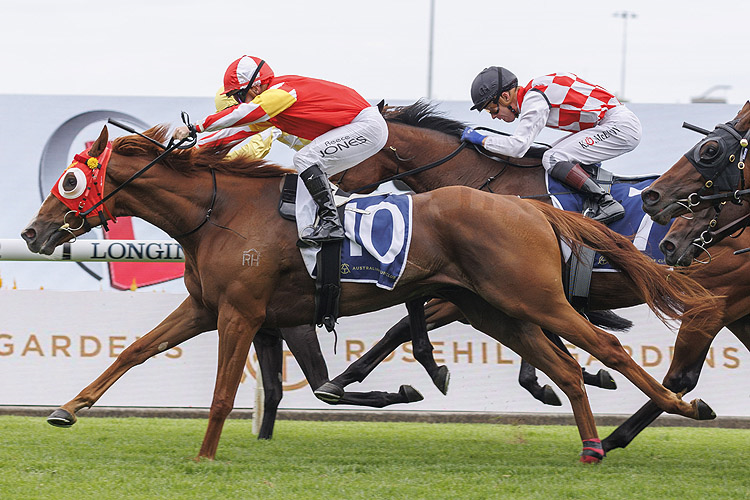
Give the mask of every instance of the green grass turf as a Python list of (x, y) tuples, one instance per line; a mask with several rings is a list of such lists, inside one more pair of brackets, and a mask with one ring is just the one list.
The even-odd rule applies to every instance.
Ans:
[[(252, 434), (249, 420), (227, 420), (215, 461), (194, 461), (207, 425), (202, 419), (83, 418), (70, 429), (52, 428), (41, 418), (0, 416), (0, 499), (100, 499), (411, 499), (630, 499), (750, 499), (750, 430), (675, 428), (649, 428), (625, 450), (614, 450), (598, 467), (577, 463), (581, 446), (575, 426), (521, 426), (478, 424), (447, 424), (278, 421), (273, 441), (258, 442)], [(604, 437), (612, 428), (601, 428)]]

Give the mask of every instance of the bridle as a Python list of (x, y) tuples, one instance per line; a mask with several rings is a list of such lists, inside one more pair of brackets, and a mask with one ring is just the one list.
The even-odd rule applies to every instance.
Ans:
[[(694, 215), (693, 208), (705, 202), (711, 203), (716, 213), (705, 230), (691, 243), (709, 256), (707, 261), (693, 259), (700, 263), (710, 263), (711, 255), (708, 249), (713, 243), (727, 236), (735, 238), (740, 236), (750, 221), (749, 213), (717, 229), (719, 214), (728, 201), (741, 206), (744, 196), (750, 195), (750, 189), (745, 189), (744, 170), (750, 136), (750, 129), (742, 135), (736, 128), (739, 119), (717, 125), (712, 132), (684, 122), (683, 127), (703, 134), (707, 136), (687, 152), (684, 156), (706, 180), (700, 190), (692, 193), (686, 199), (676, 201)], [(736, 251), (735, 254), (746, 252), (750, 249)], [(684, 214), (682, 218), (693, 219)], [(714, 194), (705, 194), (711, 190)]]
[[(108, 229), (102, 209), (106, 210), (105, 202), (110, 199), (121, 190), (141, 176), (162, 159), (176, 149), (188, 149), (193, 147), (197, 141), (197, 135), (195, 127), (190, 122), (189, 117), (186, 112), (182, 112), (182, 120), (191, 132), (188, 136), (178, 141), (171, 138), (166, 146), (150, 137), (135, 130), (129, 126), (112, 119), (108, 119), (109, 123), (141, 137), (149, 141), (164, 150), (163, 152), (121, 184), (86, 210), (82, 211), (72, 210), (66, 213), (63, 219), (63, 223), (58, 230), (66, 231), (73, 235), (74, 241), (76, 237), (74, 232), (83, 228), (87, 233), (92, 227), (86, 218), (98, 208), (102, 207), (97, 213), (102, 221), (103, 228), (106, 232)], [(217, 187), (215, 171), (212, 167), (211, 171), (213, 188), (211, 202), (204, 218), (196, 227), (189, 231), (173, 237), (178, 238), (190, 235), (198, 231), (208, 222), (214, 223), (210, 219), (217, 197)], [(66, 219), (72, 214), (82, 219), (81, 225), (72, 229)]]
[(750, 129), (743, 135), (735, 129), (738, 119), (724, 124), (718, 124), (712, 132), (687, 123), (682, 126), (707, 136), (690, 149), (684, 156), (703, 177), (706, 181), (699, 190), (676, 202), (693, 214), (693, 208), (704, 202), (709, 202), (715, 205), (723, 201), (730, 201), (736, 204), (741, 204), (743, 195), (750, 194), (750, 190), (745, 190), (744, 170), (750, 136)]

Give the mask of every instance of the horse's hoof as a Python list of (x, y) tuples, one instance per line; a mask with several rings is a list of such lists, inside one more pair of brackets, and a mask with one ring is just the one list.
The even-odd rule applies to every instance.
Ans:
[(542, 398), (541, 400), (544, 404), (552, 406), (562, 406), (562, 403), (558, 396), (550, 385), (546, 384), (542, 389)]
[(581, 463), (590, 464), (597, 464), (601, 463), (602, 460), (603, 459), (597, 456), (585, 455), (582, 454), (580, 457), (580, 461)]
[(47, 418), (47, 422), (51, 425), (58, 427), (68, 428), (72, 426), (76, 421), (76, 417), (66, 410), (59, 408), (50, 414)]
[(447, 395), (449, 385), (450, 377), (450, 373), (448, 367), (442, 364), (438, 369), (437, 373), (433, 379), (435, 386), (445, 395)]
[(599, 381), (599, 387), (603, 389), (612, 390), (618, 389), (615, 381), (611, 375), (607, 370), (601, 369), (595, 374)]
[(697, 420), (711, 420), (716, 418), (716, 414), (704, 401), (700, 399), (695, 399), (691, 404), (696, 408), (697, 412)]
[(424, 399), (423, 395), (413, 387), (409, 385), (401, 385), (399, 389), (399, 394), (405, 399), (407, 403), (411, 403), (421, 401)]
[(314, 395), (319, 399), (327, 403), (332, 404), (336, 403), (343, 397), (344, 393), (344, 389), (336, 385), (329, 381), (324, 383), (314, 391)]

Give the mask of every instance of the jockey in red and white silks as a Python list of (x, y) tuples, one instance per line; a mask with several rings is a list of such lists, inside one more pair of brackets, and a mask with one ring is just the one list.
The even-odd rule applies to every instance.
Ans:
[[(276, 76), (267, 64), (257, 57), (243, 56), (231, 64), (225, 73), (224, 82), (225, 94), (236, 97), (238, 105), (216, 113), (195, 124), (197, 132), (210, 132), (239, 127), (249, 127), (249, 132), (258, 133), (270, 127), (275, 127), (288, 134), (311, 141), (295, 154), (293, 162), (302, 180), (318, 206), (319, 224), (311, 234), (301, 237), (313, 243), (324, 241), (342, 239), (344, 235), (326, 177), (343, 171), (365, 160), (382, 149), (387, 141), (387, 126), (378, 109), (372, 106), (353, 89), (328, 81), (294, 75)], [(187, 127), (179, 127), (174, 133), (175, 139), (188, 135)], [(240, 134), (238, 141), (246, 138), (247, 134)]]
[(516, 76), (504, 68), (490, 66), (475, 78), (471, 93), (474, 104), (473, 109), (490, 111), (492, 117), (511, 122), (518, 118), (518, 126), (511, 136), (485, 136), (469, 128), (464, 131), (462, 139), (481, 145), (489, 151), (514, 157), (524, 156), (544, 126), (573, 132), (568, 136), (560, 140), (544, 153), (541, 163), (551, 176), (584, 193), (592, 196), (599, 205), (599, 211), (592, 217), (605, 223), (613, 222), (624, 216), (624, 210), (579, 164), (592, 164), (616, 157), (633, 150), (641, 140), (641, 126), (638, 118), (611, 93), (600, 86), (591, 84), (571, 73), (555, 73), (536, 78), (523, 87), (518, 87)]

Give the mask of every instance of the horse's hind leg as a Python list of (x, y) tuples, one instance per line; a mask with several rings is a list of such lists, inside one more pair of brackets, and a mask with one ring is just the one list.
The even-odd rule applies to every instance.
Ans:
[[(388, 330), (382, 338), (369, 350), (362, 356), (351, 364), (346, 370), (316, 391), (316, 396), (328, 402), (336, 402), (346, 386), (355, 382), (362, 382), (375, 368), (379, 364), (400, 345), (412, 339), (412, 322), (411, 315), (403, 318)], [(453, 305), (445, 301), (433, 299), (424, 306), (425, 322), (416, 319), (429, 330), (448, 324), (463, 317), (462, 313)], [(431, 343), (428, 348), (435, 369), (431, 372), (429, 368), (425, 366), (433, 381), (443, 394), (447, 392), (449, 380), (449, 375), (447, 368), (437, 367), (431, 354)]]
[(225, 303), (220, 310), (218, 325), (219, 338), (217, 372), (213, 398), (209, 412), (207, 429), (199, 453), (198, 457), (213, 459), (216, 454), (221, 433), (226, 419), (233, 408), (235, 397), (253, 338), (264, 320), (265, 307), (252, 316), (252, 310), (240, 311)]
[(561, 350), (546, 338), (537, 325), (526, 323), (525, 329), (516, 337), (509, 339), (505, 336), (501, 341), (520, 355), (524, 359), (538, 367), (560, 387), (569, 399), (583, 445), (580, 461), (588, 463), (598, 463), (604, 458), (605, 454), (599, 439), (594, 419), (584, 387), (580, 365), (568, 354)]
[(594, 326), (583, 318), (561, 298), (556, 304), (553, 300), (545, 301), (542, 310), (528, 311), (528, 318), (534, 317), (540, 324), (593, 355), (607, 366), (620, 372), (665, 411), (700, 420), (715, 418), (713, 411), (700, 400), (695, 400), (691, 403), (683, 402), (678, 395), (662, 386), (630, 357), (619, 342), (616, 337)]
[(272, 438), (278, 407), (283, 396), (283, 388), (281, 380), (283, 363), (283, 343), (281, 335), (278, 329), (262, 328), (257, 333), (253, 341), (253, 345), (258, 358), (264, 394), (263, 409), (263, 415), (257, 439), (268, 439)]
[(82, 408), (93, 406), (108, 389), (123, 375), (131, 368), (146, 361), (151, 357), (172, 348), (189, 339), (201, 333), (214, 329), (216, 325), (215, 319), (189, 297), (155, 328), (144, 336), (138, 339), (122, 352), (110, 366), (93, 382), (81, 391), (75, 398), (53, 412), (47, 420), (50, 424), (61, 427), (68, 427), (74, 424), (76, 420), (75, 413)]
[(513, 350), (524, 359), (541, 369), (566, 395), (570, 401), (583, 446), (581, 462), (597, 463), (604, 457), (593, 416), (582, 380), (581, 368), (572, 356), (566, 354), (551, 342), (537, 325), (512, 318), (493, 308), (482, 299), (469, 293), (463, 292), (451, 292), (451, 300), (459, 306), (474, 327), (486, 333)]

